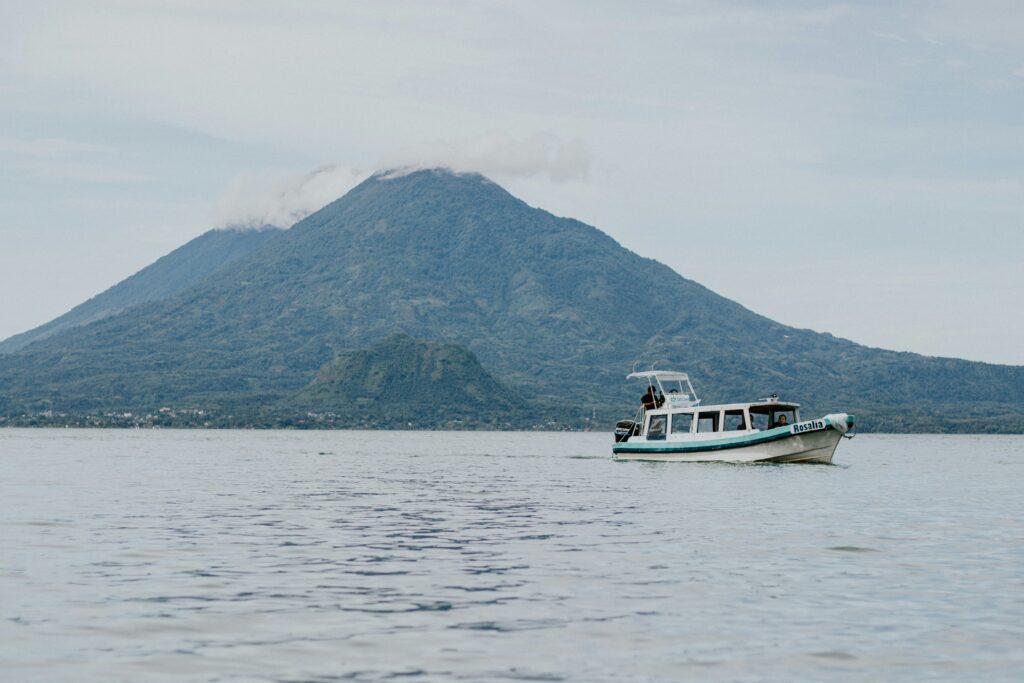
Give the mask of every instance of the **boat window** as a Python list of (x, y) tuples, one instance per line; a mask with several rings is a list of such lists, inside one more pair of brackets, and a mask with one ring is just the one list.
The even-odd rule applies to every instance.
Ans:
[(743, 409), (736, 410), (725, 410), (725, 418), (724, 431), (739, 431), (747, 429)]
[(794, 424), (798, 419), (798, 415), (795, 408), (783, 405), (761, 405), (757, 406), (751, 406), (749, 409), (751, 419), (754, 427), (760, 430), (770, 429), (779, 426), (780, 417), (785, 416), (786, 420), (786, 424)]
[(714, 432), (718, 431), (720, 413), (717, 411), (712, 412), (700, 412), (698, 417), (697, 432)]
[(752, 428), (759, 430), (764, 430), (768, 429), (772, 419), (773, 406), (769, 405), (757, 405), (749, 407), (749, 413)]
[(672, 415), (672, 434), (689, 433), (691, 430), (691, 426), (693, 417), (692, 413), (677, 413)]
[(661, 414), (663, 415), (656, 415), (651, 417), (649, 422), (647, 438), (649, 440), (663, 440), (666, 438), (667, 428), (667, 415)]

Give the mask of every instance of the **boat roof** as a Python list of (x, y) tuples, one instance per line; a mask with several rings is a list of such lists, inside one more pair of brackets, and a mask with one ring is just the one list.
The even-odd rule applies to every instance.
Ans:
[(647, 371), (633, 372), (628, 375), (626, 379), (640, 379), (655, 378), (661, 381), (689, 381), (688, 375), (685, 373), (673, 371), (651, 370)]
[(786, 401), (756, 400), (758, 401), (733, 403), (700, 405), (679, 407), (666, 405), (662, 407), (648, 410), (649, 413), (683, 412), (712, 412), (723, 409), (730, 410), (736, 410), (746, 408), (769, 408), (779, 410), (792, 410), (800, 408), (800, 404)]
[(685, 402), (673, 403), (656, 408), (648, 409), (648, 412), (662, 413), (683, 410), (690, 412), (695, 411), (711, 411), (725, 409), (762, 408), (789, 410), (799, 409), (799, 404), (786, 401), (779, 401), (777, 396), (768, 397), (746, 402), (711, 405), (701, 405), (691, 384), (687, 373), (670, 370), (653, 370), (635, 371), (627, 375), (627, 379), (637, 379), (656, 380), (659, 384), (669, 382), (686, 382), (690, 392), (681, 396), (687, 399), (691, 394), (694, 398)]

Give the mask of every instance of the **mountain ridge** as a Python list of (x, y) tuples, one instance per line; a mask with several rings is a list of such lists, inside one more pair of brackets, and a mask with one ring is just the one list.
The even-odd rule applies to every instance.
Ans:
[(259, 246), (266, 240), (284, 231), (274, 226), (266, 225), (256, 229), (237, 229), (230, 227), (210, 230), (161, 257), (151, 264), (49, 322), (0, 341), (0, 354), (12, 353), (34, 342), (64, 330), (98, 321), (137, 305), (166, 298), (190, 286), (221, 267)]

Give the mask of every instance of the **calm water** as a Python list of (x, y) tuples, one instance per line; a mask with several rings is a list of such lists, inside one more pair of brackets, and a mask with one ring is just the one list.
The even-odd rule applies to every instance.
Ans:
[(225, 681), (528, 680), (551, 681), (1024, 680), (1024, 437), (860, 437), (840, 445), (835, 466), (755, 466), (619, 463), (610, 460), (610, 435), (573, 434), (0, 430), (0, 677), (5, 681)]

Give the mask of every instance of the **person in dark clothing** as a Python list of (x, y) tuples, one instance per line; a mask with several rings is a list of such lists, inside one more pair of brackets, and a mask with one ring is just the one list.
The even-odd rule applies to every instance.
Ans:
[(779, 414), (777, 420), (773, 424), (769, 425), (769, 429), (782, 426), (788, 426), (788, 419), (786, 414)]
[(664, 394), (659, 394), (655, 398), (655, 404), (657, 408), (661, 408), (664, 404), (665, 400)]
[(650, 410), (655, 408), (656, 406), (655, 390), (653, 386), (649, 386), (645, 394), (641, 398), (641, 402), (645, 410)]

